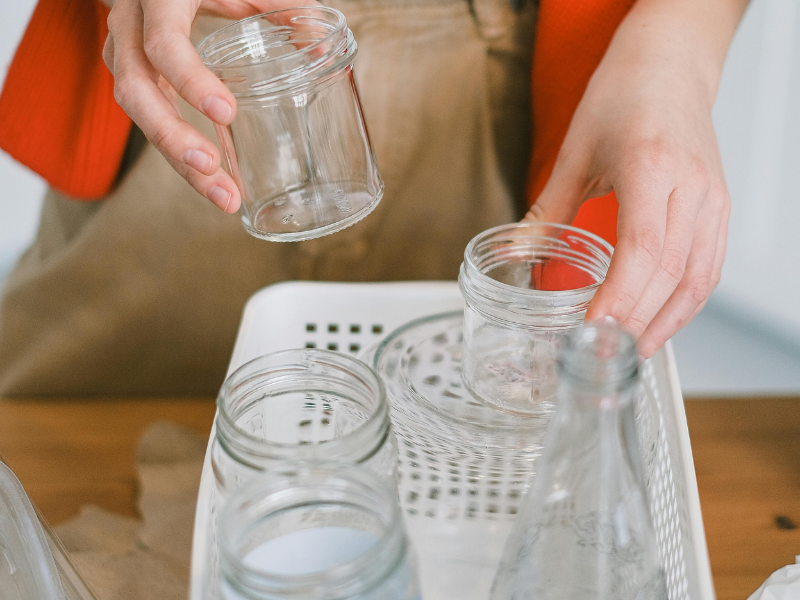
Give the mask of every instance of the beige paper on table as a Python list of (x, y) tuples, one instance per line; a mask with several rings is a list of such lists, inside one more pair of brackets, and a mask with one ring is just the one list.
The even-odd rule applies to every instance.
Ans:
[(140, 442), (137, 455), (137, 468), (140, 486), (138, 504), (142, 520), (120, 516), (95, 506), (85, 506), (76, 517), (56, 527), (55, 531), (70, 554), (76, 567), (100, 600), (185, 600), (188, 596), (191, 545), (195, 508), (206, 445), (206, 440), (174, 424), (160, 421), (147, 429)]

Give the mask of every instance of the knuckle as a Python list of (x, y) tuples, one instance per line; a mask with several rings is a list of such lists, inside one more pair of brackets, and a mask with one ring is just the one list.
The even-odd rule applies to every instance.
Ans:
[(147, 57), (152, 61), (156, 61), (159, 57), (168, 56), (174, 43), (175, 33), (171, 28), (163, 25), (154, 25), (147, 30), (144, 37), (144, 50)]
[(642, 334), (646, 329), (648, 324), (642, 316), (636, 313), (632, 313), (625, 321), (625, 327), (635, 339), (642, 335)]
[(113, 44), (111, 34), (109, 34), (106, 39), (103, 49), (102, 56), (105, 64), (109, 70), (113, 73), (113, 64), (114, 60), (113, 51)]
[(700, 155), (696, 155), (691, 159), (690, 166), (693, 177), (701, 188), (708, 188), (711, 178), (709, 169), (704, 159)]
[(631, 307), (635, 306), (637, 298), (632, 292), (632, 291), (626, 288), (621, 288), (616, 290), (613, 296), (612, 312), (611, 316), (615, 318), (618, 321), (622, 321), (627, 314)]
[(657, 173), (669, 170), (672, 166), (673, 160), (669, 145), (661, 138), (654, 137), (641, 140), (634, 145), (632, 158), (635, 168), (643, 172), (652, 173)]
[(120, 75), (115, 77), (114, 92), (114, 98), (118, 105), (124, 109), (129, 105), (131, 90), (133, 89), (127, 76)]
[(166, 148), (174, 134), (176, 129), (174, 125), (170, 123), (163, 123), (158, 125), (151, 135), (148, 136), (152, 144), (161, 152), (168, 153)]
[(698, 304), (700, 304), (708, 298), (713, 288), (711, 276), (695, 276), (689, 280), (689, 293), (692, 300)]
[(675, 282), (680, 281), (684, 274), (686, 266), (686, 261), (682, 253), (674, 249), (664, 249), (660, 261), (660, 268), (670, 280)]
[(658, 264), (661, 255), (662, 245), (662, 239), (660, 234), (650, 227), (642, 227), (631, 234), (631, 243), (635, 251), (647, 262), (654, 264)]
[(185, 98), (189, 98), (192, 90), (197, 89), (203, 78), (203, 73), (190, 73), (180, 79), (175, 90), (180, 97)]

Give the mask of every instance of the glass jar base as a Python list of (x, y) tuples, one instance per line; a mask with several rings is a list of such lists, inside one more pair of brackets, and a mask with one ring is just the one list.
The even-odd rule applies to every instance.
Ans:
[(245, 229), (253, 236), (270, 241), (283, 242), (300, 241), (314, 239), (340, 231), (358, 222), (371, 213), (381, 200), (383, 193), (383, 186), (377, 194), (369, 192), (364, 184), (351, 182), (339, 182), (331, 184), (310, 185), (294, 189), (266, 202), (260, 207), (252, 220), (243, 215), (242, 219)]

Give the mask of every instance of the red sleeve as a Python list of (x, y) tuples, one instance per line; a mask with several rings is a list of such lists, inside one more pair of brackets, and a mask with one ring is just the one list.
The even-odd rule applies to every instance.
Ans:
[[(575, 110), (593, 73), (599, 64), (617, 28), (636, 0), (541, 0), (533, 59), (533, 113), (534, 135), (533, 152), (528, 184), (529, 205), (541, 193), (551, 173), (558, 153)], [(597, 234), (612, 243), (616, 244), (617, 201), (613, 193), (587, 201), (572, 224)]]
[(102, 60), (102, 49), (108, 32), (106, 22), (109, 9), (98, 0), (40, 0), (12, 62), (0, 98), (0, 148), (47, 180), (50, 185), (71, 197), (88, 200), (103, 197), (114, 184), (132, 123), (113, 98), (113, 78)]

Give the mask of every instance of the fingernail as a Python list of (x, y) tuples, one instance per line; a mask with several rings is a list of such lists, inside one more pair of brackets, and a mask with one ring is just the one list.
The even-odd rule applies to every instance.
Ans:
[(204, 113), (213, 120), (221, 124), (227, 124), (230, 120), (232, 113), (232, 109), (229, 103), (217, 96), (209, 96), (203, 101), (201, 106)]
[(183, 158), (184, 162), (193, 168), (203, 173), (208, 174), (211, 169), (213, 159), (208, 153), (199, 150), (190, 149), (185, 154)]
[(207, 195), (210, 200), (219, 207), (226, 210), (231, 198), (231, 194), (228, 190), (216, 185), (210, 188)]

